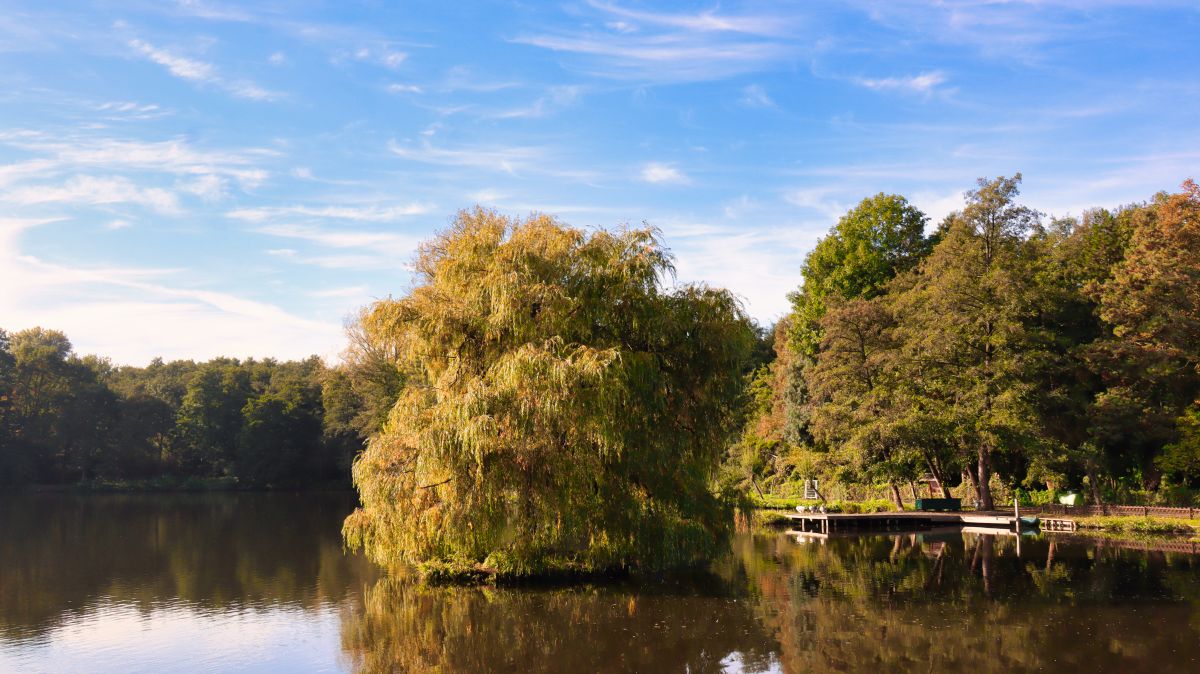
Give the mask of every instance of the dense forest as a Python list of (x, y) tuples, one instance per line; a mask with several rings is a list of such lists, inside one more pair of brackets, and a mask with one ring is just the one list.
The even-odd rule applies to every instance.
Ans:
[(377, 367), (383, 356), (360, 349), (340, 367), (330, 369), (316, 356), (300, 361), (216, 359), (206, 362), (155, 360), (145, 367), (115, 366), (99, 356), (78, 356), (64, 333), (39, 327), (10, 334), (0, 330), (0, 484), (87, 483), (154, 487), (222, 485), (289, 487), (319, 484), (348, 487), (350, 466), (364, 439), (377, 427), (386, 411), (384, 402), (395, 388), (394, 369)]
[(1019, 203), (1020, 176), (979, 181), (963, 208), (930, 230), (928, 218), (899, 195), (870, 196), (845, 215), (807, 257), (791, 312), (774, 330), (776, 359), (758, 368), (748, 385), (748, 422), (726, 465), (726, 478), (763, 493), (798, 494), (804, 481), (815, 478), (826, 491), (854, 486), (880, 489), (898, 502), (919, 478), (932, 474), (944, 489), (958, 485), (989, 508), (995, 491), (1079, 489), (1092, 501), (1191, 503), (1200, 478), (1200, 189), (1189, 179), (1179, 194), (1157, 194), (1149, 202), (1084, 212), (1080, 217), (1050, 219)]

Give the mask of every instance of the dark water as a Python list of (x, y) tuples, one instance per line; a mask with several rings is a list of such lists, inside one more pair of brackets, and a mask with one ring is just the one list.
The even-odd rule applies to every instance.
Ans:
[(637, 583), (601, 586), (469, 589), (424, 587), (382, 577), (363, 559), (342, 553), (338, 528), (353, 499), (339, 494), (85, 495), (31, 495), (0, 497), (0, 672), (306, 671), (437, 672), (873, 672), (1200, 672), (1200, 558), (1184, 554), (1123, 549), (1094, 541), (1032, 537), (1005, 536), (960, 533), (799, 540), (777, 531), (744, 532), (710, 571)]

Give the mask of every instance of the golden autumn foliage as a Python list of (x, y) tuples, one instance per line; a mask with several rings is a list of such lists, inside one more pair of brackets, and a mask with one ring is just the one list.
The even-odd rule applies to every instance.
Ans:
[(347, 541), (387, 567), (418, 565), (428, 572), (494, 572), (504, 575), (662, 567), (691, 562), (716, 550), (733, 519), (710, 485), (732, 426), (727, 421), (736, 406), (753, 331), (736, 300), (727, 292), (699, 286), (663, 287), (672, 270), (670, 256), (650, 228), (584, 232), (540, 215), (517, 221), (477, 208), (460, 214), (449, 230), (420, 247), (415, 266), (418, 280), (407, 296), (379, 301), (363, 314), (359, 328), (366, 341), (392, 344), (404, 384), (385, 424), (355, 463), (354, 478), (364, 504), (345, 523)]

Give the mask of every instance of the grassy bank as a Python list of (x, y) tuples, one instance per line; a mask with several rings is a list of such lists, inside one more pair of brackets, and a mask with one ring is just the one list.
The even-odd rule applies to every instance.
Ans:
[(1079, 528), (1083, 529), (1117, 533), (1156, 534), (1200, 534), (1200, 520), (1191, 520), (1175, 518), (1133, 516), (1097, 516), (1074, 518)]
[[(887, 512), (896, 510), (895, 504), (885, 499), (873, 499), (861, 501), (830, 501), (823, 504), (827, 512), (834, 513), (864, 513)], [(750, 500), (754, 508), (762, 510), (781, 510), (794, 511), (797, 506), (816, 507), (823, 505), (821, 501), (790, 497), (767, 495), (761, 497), (754, 495)]]

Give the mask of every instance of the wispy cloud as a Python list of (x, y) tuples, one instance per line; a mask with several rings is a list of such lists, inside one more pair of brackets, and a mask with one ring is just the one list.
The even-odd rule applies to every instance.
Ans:
[[(209, 358), (227, 355), (296, 358), (314, 353), (333, 359), (344, 343), (340, 324), (299, 317), (275, 305), (232, 293), (184, 286), (178, 276), (182, 270), (123, 266), (73, 266), (50, 263), (19, 251), (16, 238), (20, 232), (55, 221), (0, 219), (0, 314), (9, 330), (43, 325), (65, 330), (81, 351), (102, 353), (118, 363), (145, 364), (153, 354), (171, 358)], [(131, 341), (129, 334), (137, 334), (139, 338)]]
[(682, 282), (702, 282), (712, 286), (726, 288), (742, 299), (749, 314), (765, 321), (774, 321), (790, 310), (786, 294), (796, 288), (799, 263), (821, 233), (819, 229), (802, 230), (793, 225), (776, 230), (748, 229), (743, 226), (722, 226), (684, 220), (663, 220), (652, 223), (661, 227), (676, 256), (675, 264), (678, 280)]
[(581, 57), (585, 69), (606, 77), (655, 81), (705, 81), (760, 70), (793, 58), (802, 52), (801, 45), (795, 38), (799, 23), (796, 16), (777, 14), (732, 14), (711, 10), (696, 12), (655, 12), (630, 9), (612, 3), (588, 2), (609, 30), (595, 30), (587, 24), (575, 29), (552, 30), (515, 37), (515, 42)]
[[(279, 155), (278, 151), (264, 148), (250, 148), (233, 151), (214, 151), (197, 149), (185, 140), (148, 141), (101, 137), (78, 133), (67, 134), (25, 130), (0, 131), (0, 145), (6, 145), (41, 155), (36, 166), (27, 166), (13, 174), (28, 176), (38, 171), (75, 170), (90, 167), (112, 170), (143, 170), (185, 175), (217, 175), (235, 179), (244, 187), (255, 187), (268, 177), (267, 171), (255, 165)], [(5, 167), (0, 166), (0, 184), (4, 183)]]
[(561, 85), (549, 87), (545, 95), (538, 97), (532, 104), (522, 107), (509, 109), (483, 115), (490, 118), (499, 119), (541, 118), (557, 111), (575, 104), (581, 97), (585, 87), (578, 85)]
[(829, 221), (831, 225), (848, 210), (847, 203), (837, 196), (844, 194), (845, 190), (840, 187), (819, 186), (797, 188), (785, 191), (783, 198), (789, 204), (814, 211)]
[(123, 120), (138, 121), (158, 118), (171, 113), (156, 104), (145, 104), (129, 101), (111, 101), (96, 105), (95, 109), (109, 119), (114, 120)]
[(388, 149), (394, 154), (405, 159), (424, 163), (450, 166), (469, 167), (514, 174), (540, 160), (545, 158), (546, 154), (544, 149), (536, 147), (514, 146), (475, 146), (456, 148), (436, 147), (426, 138), (416, 145), (403, 145), (393, 140), (388, 143)]
[(624, 8), (614, 3), (600, 2), (596, 0), (588, 0), (588, 5), (629, 22), (622, 27), (628, 28), (632, 25), (643, 24), (680, 29), (702, 33), (719, 33), (726, 32), (762, 36), (782, 36), (788, 34), (788, 27), (794, 23), (790, 17), (777, 14), (747, 14), (741, 15), (721, 14), (715, 9), (696, 12), (684, 12), (676, 13), (654, 12)]
[(294, 264), (313, 266), (329, 269), (370, 270), (396, 270), (409, 269), (411, 260), (423, 236), (394, 230), (352, 229), (313, 224), (277, 223), (257, 226), (251, 232), (296, 242), (301, 250), (292, 247), (269, 249), (266, 253)]
[(311, 225), (278, 224), (261, 226), (252, 231), (277, 237), (295, 239), (331, 248), (368, 248), (374, 251), (391, 256), (399, 254), (409, 254), (415, 250), (420, 238), (415, 236), (391, 231), (374, 231), (331, 229)]
[(387, 85), (387, 91), (394, 94), (405, 93), (418, 94), (423, 93), (422, 87), (413, 84), (394, 83)]
[(229, 217), (251, 222), (261, 222), (266, 220), (296, 216), (337, 219), (367, 222), (391, 222), (405, 217), (429, 213), (433, 209), (432, 205), (421, 203), (412, 203), (403, 205), (387, 206), (347, 206), (331, 205), (318, 207), (301, 205), (246, 208), (231, 210), (225, 214)]
[(321, 299), (336, 298), (340, 299), (345, 298), (360, 298), (366, 296), (368, 290), (367, 286), (350, 286), (344, 287), (332, 288), (310, 292), (309, 296)]
[(399, 68), (408, 58), (408, 54), (385, 45), (371, 47), (365, 46), (349, 51), (341, 51), (333, 57), (335, 63), (351, 60), (368, 63), (394, 70)]
[(651, 162), (644, 165), (640, 173), (640, 179), (644, 182), (655, 184), (668, 184), (685, 185), (690, 183), (690, 178), (673, 165), (655, 162)]
[(188, 193), (210, 202), (220, 201), (228, 196), (227, 183), (226, 179), (218, 175), (210, 174), (203, 174), (192, 180), (180, 183), (177, 188), (182, 191)]
[(1048, 46), (1060, 46), (1065, 41), (1102, 39), (1122, 22), (1113, 20), (1113, 13), (1128, 8), (1145, 8), (1152, 4), (1162, 8), (1174, 7), (1181, 11), (1196, 10), (1195, 2), (1188, 0), (1168, 0), (1152, 3), (1136, 0), (966, 0), (956, 2), (937, 0), (851, 0), (873, 21), (903, 35), (904, 39), (965, 46), (992, 57), (1029, 63), (1041, 60)]
[(26, 206), (42, 204), (69, 205), (100, 205), (125, 203), (138, 205), (163, 214), (174, 214), (180, 211), (178, 199), (174, 193), (165, 189), (153, 187), (140, 187), (125, 177), (75, 176), (63, 184), (53, 185), (22, 186), (0, 194), (0, 203), (16, 206)]
[(738, 102), (745, 107), (767, 109), (777, 109), (777, 105), (762, 86), (758, 85), (750, 85), (743, 88), (741, 97)]
[(196, 83), (214, 86), (240, 98), (263, 101), (271, 101), (283, 98), (284, 94), (266, 89), (251, 81), (243, 79), (228, 79), (218, 74), (217, 69), (213, 64), (177, 54), (167, 49), (160, 48), (140, 39), (132, 39), (127, 44), (145, 58), (166, 68), (172, 76)]
[(932, 94), (938, 87), (947, 82), (947, 77), (942, 71), (931, 71), (912, 76), (880, 78), (856, 78), (852, 80), (857, 84), (873, 90), (906, 92), (927, 95)]

